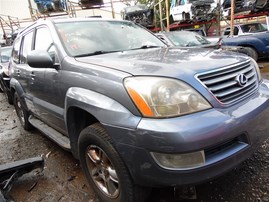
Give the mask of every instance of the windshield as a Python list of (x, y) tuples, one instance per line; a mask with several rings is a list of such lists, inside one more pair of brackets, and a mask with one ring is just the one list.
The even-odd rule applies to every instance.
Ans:
[(60, 37), (67, 52), (71, 56), (94, 55), (95, 52), (100, 54), (119, 51), (127, 51), (133, 49), (155, 47), (165, 47), (165, 44), (155, 36), (146, 30), (132, 22), (122, 21), (80, 21), (76, 22), (57, 23), (56, 26)]
[(193, 32), (181, 31), (177, 31), (179, 32), (171, 32), (167, 33), (167, 37), (170, 39), (175, 46), (186, 47), (198, 46), (203, 45), (210, 44), (210, 41), (209, 41), (200, 35)]
[(241, 28), (244, 33), (251, 33), (260, 32), (267, 31), (267, 30), (262, 24), (258, 23), (255, 23), (251, 24), (241, 25)]

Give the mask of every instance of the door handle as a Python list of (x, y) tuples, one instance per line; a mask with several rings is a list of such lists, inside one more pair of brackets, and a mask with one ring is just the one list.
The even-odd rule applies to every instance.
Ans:
[(30, 75), (32, 79), (33, 81), (35, 77), (35, 76), (34, 72), (33, 71)]
[(16, 70), (16, 74), (19, 76), (20, 76), (21, 70)]

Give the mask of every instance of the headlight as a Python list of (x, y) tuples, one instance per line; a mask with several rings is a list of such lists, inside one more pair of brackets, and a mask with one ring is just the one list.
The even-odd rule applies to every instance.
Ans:
[(252, 61), (251, 61), (255, 67), (257, 74), (258, 80), (259, 82), (263, 79), (262, 78), (261, 74), (260, 69), (257, 63), (254, 59), (251, 58)]
[(146, 117), (168, 117), (179, 116), (196, 112), (204, 110), (211, 108), (210, 104), (195, 90), (184, 82), (178, 80), (166, 78), (156, 77), (129, 77), (124, 80), (124, 84), (130, 96), (135, 104), (142, 114)]

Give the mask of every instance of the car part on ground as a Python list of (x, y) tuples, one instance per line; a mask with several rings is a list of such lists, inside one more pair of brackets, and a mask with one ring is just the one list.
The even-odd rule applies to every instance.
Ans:
[(144, 188), (196, 184), (218, 176), (230, 170), (249, 157), (253, 152), (268, 136), (268, 126), (261, 123), (269, 118), (269, 82), (261, 77), (257, 63), (249, 57), (232, 52), (201, 48), (170, 48), (148, 30), (130, 21), (110, 20), (98, 18), (88, 18), (86, 19), (55, 19), (39, 20), (20, 33), (14, 43), (11, 65), (14, 70), (10, 84), (14, 97), (14, 103), (16, 111), (24, 128), (28, 129), (27, 124), (32, 125), (65, 149), (70, 150), (75, 158), (79, 159), (88, 181), (102, 200), (117, 201), (136, 201), (142, 201), (148, 189)]
[(0, 166), (0, 201), (5, 202), (14, 201), (10, 199), (9, 195), (8, 195), (13, 186), (14, 182), (20, 177), (25, 174), (30, 172), (36, 169), (40, 169), (43, 170), (44, 166), (44, 159), (41, 157), (34, 157), (36, 158), (31, 158), (1, 165)]

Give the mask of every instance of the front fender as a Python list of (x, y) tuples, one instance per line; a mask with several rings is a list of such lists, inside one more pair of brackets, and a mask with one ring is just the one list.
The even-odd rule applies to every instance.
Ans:
[(135, 129), (140, 121), (142, 117), (135, 116), (128, 110), (122, 105), (118, 102), (104, 95), (90, 90), (77, 87), (71, 87), (67, 92), (65, 100), (65, 121), (67, 124), (67, 115), (69, 107), (76, 107), (88, 112), (93, 116), (100, 122), (105, 125), (112, 125), (114, 126)]

